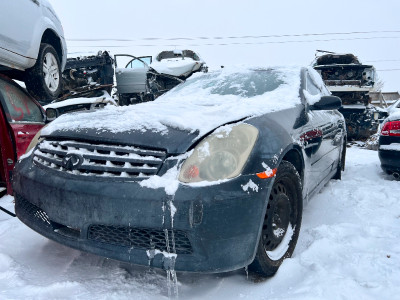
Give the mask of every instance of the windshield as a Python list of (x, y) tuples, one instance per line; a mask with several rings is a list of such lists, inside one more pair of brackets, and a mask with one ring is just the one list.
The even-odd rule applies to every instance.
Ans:
[(262, 95), (275, 90), (281, 85), (285, 84), (284, 78), (280, 72), (273, 69), (258, 69), (256, 70), (247, 70), (247, 72), (235, 72), (231, 73), (217, 72), (209, 73), (189, 80), (175, 88), (172, 92), (179, 92), (182, 90), (191, 92), (195, 89), (203, 90), (207, 91), (211, 94), (218, 95), (228, 95), (239, 96), (245, 98), (249, 98)]

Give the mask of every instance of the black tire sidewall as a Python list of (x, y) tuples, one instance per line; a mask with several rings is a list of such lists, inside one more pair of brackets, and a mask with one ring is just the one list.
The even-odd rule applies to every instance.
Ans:
[[(36, 98), (45, 102), (49, 102), (57, 98), (61, 92), (62, 86), (62, 80), (61, 65), (59, 56), (56, 51), (52, 45), (45, 43), (41, 43), (38, 58), (35, 65), (30, 69), (26, 70), (25, 80), (26, 86), (28, 91)], [(53, 92), (49, 90), (45, 82), (43, 68), (44, 58), (47, 53), (53, 54), (56, 60), (58, 65), (59, 79), (59, 84), (57, 90)]]
[(296, 223), (291, 225), (295, 228), (293, 228), (293, 235), (289, 243), (289, 247), (283, 256), (277, 260), (272, 260), (268, 255), (265, 250), (262, 239), (262, 234), (260, 235), (260, 239), (258, 244), (255, 258), (253, 262), (249, 267), (250, 270), (260, 275), (268, 277), (274, 275), (285, 258), (291, 257), (292, 253), (293, 253), (299, 236), (301, 224), (303, 204), (302, 196), (301, 179), (295, 167), (290, 162), (282, 161), (278, 168), (276, 177), (274, 182), (273, 189), (282, 179), (289, 180), (292, 184), (288, 188), (294, 196), (292, 208), (296, 210)]

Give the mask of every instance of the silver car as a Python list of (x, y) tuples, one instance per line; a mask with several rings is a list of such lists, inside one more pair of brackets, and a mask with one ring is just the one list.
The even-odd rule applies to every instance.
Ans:
[(61, 74), (66, 64), (67, 50), (62, 25), (56, 14), (50, 4), (47, 0), (2, 0), (0, 3), (0, 11), (2, 12), (0, 20), (0, 72), (7, 75), (12, 78), (24, 81), (29, 92), (39, 100), (48, 100), (57, 98), (61, 89)]

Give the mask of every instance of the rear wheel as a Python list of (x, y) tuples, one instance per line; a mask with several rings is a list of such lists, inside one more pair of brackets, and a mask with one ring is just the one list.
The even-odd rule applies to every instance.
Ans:
[(301, 179), (295, 167), (289, 161), (282, 161), (278, 168), (276, 177), (269, 197), (266, 214), (264, 219), (262, 231), (259, 242), (255, 259), (249, 267), (250, 270), (262, 276), (266, 277), (273, 276), (277, 271), (284, 259), (291, 256), (295, 248), (300, 230), (302, 215), (302, 200)]
[(54, 47), (46, 43), (42, 43), (40, 46), (39, 54), (35, 65), (26, 71), (26, 77), (25, 81), (27, 89), (34, 97), (43, 102), (50, 102), (58, 97), (61, 91), (61, 66), (59, 57)]

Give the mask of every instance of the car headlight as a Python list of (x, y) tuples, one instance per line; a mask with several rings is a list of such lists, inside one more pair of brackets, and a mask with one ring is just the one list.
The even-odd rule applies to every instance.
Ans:
[(243, 123), (232, 127), (225, 126), (219, 129), (206, 138), (196, 146), (193, 152), (186, 160), (183, 164), (180, 172), (179, 179), (181, 182), (190, 183), (204, 181), (213, 181), (227, 179), (235, 177), (241, 173), (258, 137), (258, 129), (251, 125)]

